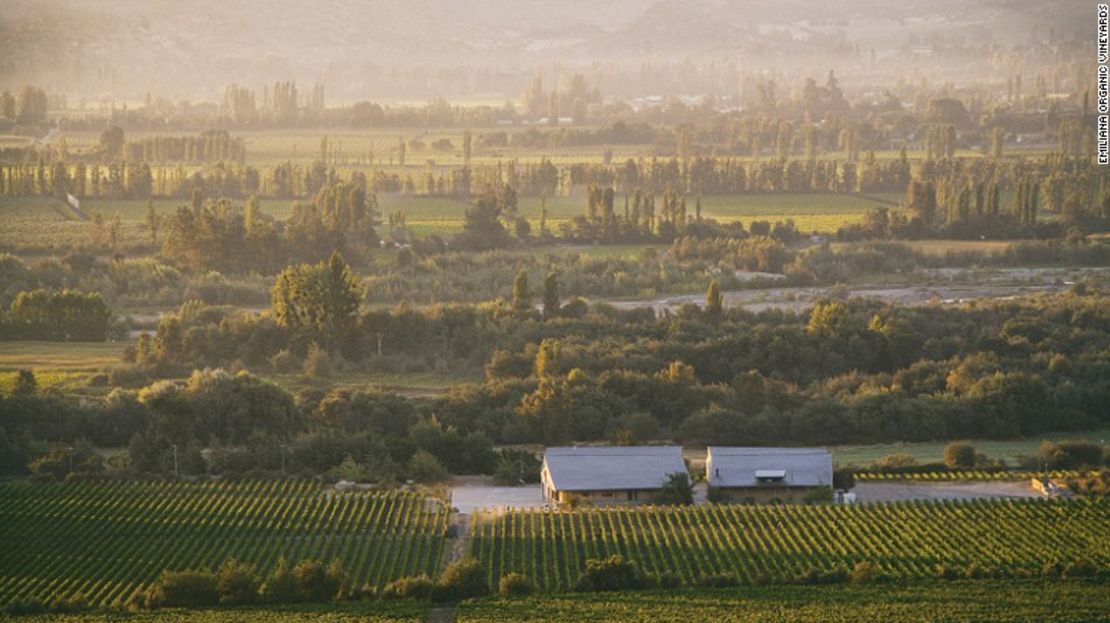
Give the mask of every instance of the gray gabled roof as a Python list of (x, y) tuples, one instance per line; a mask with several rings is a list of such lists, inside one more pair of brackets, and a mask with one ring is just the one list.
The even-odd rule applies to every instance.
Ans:
[(757, 472), (764, 476), (772, 473), (776, 476), (780, 473), (784, 473), (782, 486), (831, 486), (833, 473), (831, 454), (823, 448), (715, 447), (709, 447), (706, 461), (707, 479), (711, 487), (758, 487)]
[(566, 491), (603, 491), (610, 490), (655, 489), (660, 488), (667, 477), (675, 472), (688, 474), (682, 455), (681, 446), (634, 446), (630, 447), (552, 447), (546, 449), (544, 460), (555, 489)]

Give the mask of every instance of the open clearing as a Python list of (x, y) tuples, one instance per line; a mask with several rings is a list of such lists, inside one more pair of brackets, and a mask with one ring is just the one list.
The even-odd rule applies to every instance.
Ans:
[(46, 370), (81, 371), (95, 370), (118, 364), (127, 343), (123, 342), (57, 342), (35, 341), (0, 341), (0, 370), (30, 369), (35, 371)]

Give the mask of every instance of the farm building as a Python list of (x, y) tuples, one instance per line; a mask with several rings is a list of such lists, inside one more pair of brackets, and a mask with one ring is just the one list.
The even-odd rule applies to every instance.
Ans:
[(689, 475), (679, 446), (641, 446), (637, 447), (550, 447), (545, 452), (541, 473), (544, 499), (550, 503), (565, 503), (571, 495), (583, 498), (596, 505), (648, 503), (662, 487), (666, 478), (675, 473)]
[(727, 499), (751, 501), (800, 501), (811, 492), (821, 489), (831, 491), (833, 472), (831, 454), (823, 448), (709, 447), (706, 460), (706, 479), (710, 488)]

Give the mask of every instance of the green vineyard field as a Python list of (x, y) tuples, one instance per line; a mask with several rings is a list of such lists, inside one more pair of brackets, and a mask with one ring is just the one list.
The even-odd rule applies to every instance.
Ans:
[(1030, 480), (1034, 478), (1069, 479), (1084, 477), (1090, 475), (1088, 471), (1073, 470), (1042, 472), (1001, 470), (997, 471), (971, 470), (948, 470), (929, 472), (871, 472), (861, 471), (854, 474), (855, 480), (859, 482), (908, 481), (935, 482), (962, 481), (1017, 481)]
[(27, 616), (17, 619), (29, 623), (119, 623), (123, 621), (130, 623), (364, 623), (419, 623), (424, 620), (427, 604), (417, 602), (403, 603), (374, 602), (349, 604), (345, 603), (303, 606), (237, 608), (233, 610), (225, 609), (172, 609), (122, 614), (114, 611), (60, 614), (56, 613)]
[(37, 599), (48, 602), (81, 594), (90, 605), (119, 606), (152, 582), (163, 570), (214, 568), (230, 556), (254, 564), (265, 574), (283, 554), (291, 561), (312, 558), (327, 561), (338, 558), (355, 583), (379, 587), (400, 576), (435, 572), (442, 556), (448, 510), (412, 493), (330, 492), (317, 483), (302, 481), (241, 482), (237, 483), (95, 482), (48, 485), (28, 483), (0, 483), (0, 606), (16, 600)]
[(829, 571), (867, 561), (877, 564), (882, 573), (896, 578), (932, 577), (940, 564), (964, 570), (971, 564), (1007, 575), (1039, 574), (1046, 564), (1085, 559), (1106, 570), (1110, 563), (1110, 500), (1053, 501), (979, 500), (970, 502), (905, 502), (851, 506), (709, 506), (638, 509), (604, 509), (551, 513), (527, 511), (475, 516), (471, 554), (483, 562), (492, 581), (511, 571), (526, 574), (544, 591), (571, 589), (588, 560), (618, 554), (637, 562), (644, 571), (655, 574), (670, 572), (690, 584), (703, 574), (729, 574), (744, 582), (791, 580), (810, 570)]
[(524, 599), (481, 600), (462, 604), (456, 620), (460, 623), (511, 623), (529, 621), (567, 622), (580, 621), (626, 623), (691, 623), (707, 621), (735, 623), (779, 622), (786, 623), (901, 623), (935, 621), (954, 623), (1074, 623), (1110, 620), (1110, 591), (1102, 581), (1027, 580), (1023, 581), (957, 582), (928, 581), (902, 585), (858, 585), (747, 587), (736, 589), (547, 595)]

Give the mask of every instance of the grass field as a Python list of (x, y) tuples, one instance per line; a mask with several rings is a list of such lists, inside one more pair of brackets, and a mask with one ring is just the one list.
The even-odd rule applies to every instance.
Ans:
[(30, 483), (0, 483), (0, 574), (0, 605), (32, 597), (47, 602), (80, 594), (92, 605), (119, 606), (158, 577), (163, 570), (214, 568), (231, 556), (255, 565), (267, 574), (281, 555), (294, 562), (309, 558), (327, 561), (339, 559), (357, 588), (367, 584), (378, 588), (397, 577), (434, 572), (439, 568), (447, 517), (446, 509), (414, 494), (361, 492), (327, 493), (318, 483), (303, 481), (223, 483), (107, 482), (49, 485)]
[(850, 568), (860, 561), (871, 562), (888, 576), (905, 579), (936, 577), (938, 564), (963, 571), (972, 565), (1010, 577), (1040, 573), (1045, 564), (1086, 558), (1102, 569), (1110, 568), (1110, 500), (1097, 499), (1088, 501), (992, 501), (871, 504), (858, 506), (750, 505), (603, 509), (553, 513), (526, 511), (474, 515), (471, 553), (485, 565), (492, 581), (511, 571), (526, 574), (543, 590), (571, 589), (588, 561), (618, 554), (653, 574), (671, 573), (688, 585), (703, 575), (726, 574), (747, 585), (762, 581), (789, 582), (811, 569), (822, 571)]
[(465, 603), (458, 609), (458, 623), (513, 623), (529, 621), (565, 622), (580, 621), (624, 623), (689, 623), (704, 622), (753, 623), (771, 621), (782, 623), (891, 623), (941, 621), (952, 623), (1074, 623), (1110, 620), (1110, 591), (1105, 583), (1097, 581), (1057, 580), (1053, 581), (928, 582), (903, 585), (792, 586), (728, 589), (539, 596), (526, 599), (479, 600)]
[[(916, 442), (867, 445), (854, 445), (836, 446), (831, 448), (834, 461), (841, 464), (853, 464), (865, 466), (889, 454), (904, 453), (914, 457), (919, 463), (942, 462), (944, 449), (948, 442)], [(978, 452), (982, 453), (993, 459), (1002, 459), (1012, 464), (1021, 456), (1034, 456), (1044, 440), (1083, 439), (1095, 441), (1110, 440), (1110, 430), (1096, 430), (1054, 434), (1011, 440), (970, 440)]]
[(34, 341), (0, 341), (0, 371), (27, 369), (38, 371), (91, 371), (118, 364), (127, 342), (56, 342)]

